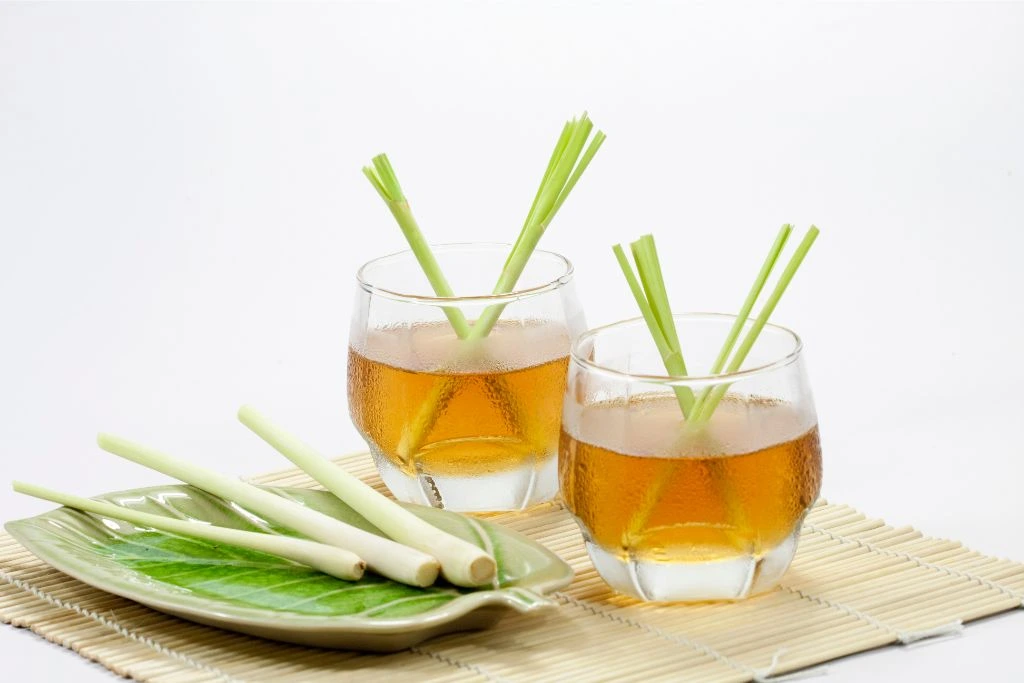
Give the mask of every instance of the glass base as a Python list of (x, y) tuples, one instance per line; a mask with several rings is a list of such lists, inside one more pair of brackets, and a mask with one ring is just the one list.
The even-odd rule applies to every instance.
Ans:
[(595, 544), (585, 535), (585, 543), (592, 562), (603, 579), (616, 591), (646, 601), (691, 601), (738, 600), (773, 589), (777, 585), (788, 568), (796, 552), (799, 527), (788, 538), (771, 550), (759, 556), (740, 556), (728, 559), (700, 562), (657, 562), (632, 559), (627, 561)]
[(376, 449), (370, 449), (381, 478), (394, 496), (401, 501), (461, 512), (475, 512), (521, 510), (540, 503), (552, 500), (558, 492), (557, 457), (550, 456), (539, 467), (529, 466), (485, 476), (467, 476), (433, 475), (427, 472), (412, 476), (396, 467), (390, 460)]

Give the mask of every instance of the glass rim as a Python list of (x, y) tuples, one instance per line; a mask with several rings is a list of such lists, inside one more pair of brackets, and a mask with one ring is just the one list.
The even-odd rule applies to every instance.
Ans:
[[(784, 326), (770, 323), (765, 324), (764, 328), (785, 334), (793, 341), (792, 349), (782, 357), (752, 368), (714, 374), (679, 377), (669, 375), (634, 373), (611, 368), (583, 357), (581, 350), (584, 343), (601, 335), (641, 323), (645, 333), (649, 335), (644, 317), (635, 317), (590, 329), (577, 337), (572, 344), (570, 350), (570, 359), (589, 371), (620, 379), (670, 386), (705, 386), (729, 383), (776, 371), (792, 364), (800, 358), (803, 348), (802, 339), (792, 330)], [(702, 320), (735, 321), (737, 316), (733, 314), (710, 312), (688, 312), (672, 315), (674, 321), (693, 320)], [(746, 323), (754, 322), (755, 318), (747, 318)]]
[[(558, 277), (538, 285), (530, 287), (516, 288), (509, 292), (500, 294), (484, 294), (446, 297), (395, 291), (372, 283), (366, 275), (366, 270), (389, 260), (396, 260), (400, 257), (411, 256), (418, 269), (419, 265), (411, 249), (406, 249), (374, 258), (366, 262), (357, 269), (356, 276), (358, 285), (369, 294), (401, 302), (430, 305), (448, 305), (464, 303), (477, 304), (507, 303), (530, 298), (556, 290), (565, 285), (573, 278), (574, 267), (570, 260), (559, 253), (536, 248), (530, 255), (530, 261), (538, 255), (549, 257), (563, 266), (563, 271)], [(435, 254), (469, 248), (475, 248), (484, 251), (503, 249), (508, 253), (514, 245), (509, 243), (492, 242), (453, 242), (428, 245)]]

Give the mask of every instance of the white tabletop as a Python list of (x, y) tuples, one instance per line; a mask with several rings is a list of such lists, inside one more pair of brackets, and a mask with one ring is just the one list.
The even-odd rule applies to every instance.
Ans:
[[(513, 240), (562, 120), (585, 107), (610, 138), (542, 241), (571, 258), (591, 325), (636, 315), (608, 245), (655, 232), (676, 310), (735, 310), (779, 223), (818, 224), (824, 232), (773, 318), (803, 335), (825, 446), (825, 496), (934, 536), (955, 538), (982, 552), (1024, 560), (1022, 311), (1024, 235), (1023, 5), (842, 4), (747, 10), (661, 6), (409, 3), (277, 5), (210, 4), (0, 5), (0, 440), (4, 474), (86, 494), (159, 482), (163, 478), (107, 456), (92, 445), (97, 430), (115, 431), (242, 475), (286, 464), (234, 422), (234, 411), (245, 401), (259, 406), (329, 453), (360, 448), (345, 402), (345, 344), (357, 264), (404, 246), (400, 233), (358, 170), (374, 153), (388, 151), (430, 240)], [(831, 664), (831, 680), (1013, 680), (1024, 674), (1018, 650), (1024, 615), (1019, 612), (970, 625), (963, 637), (922, 647), (893, 648)], [(28, 633), (0, 627), (0, 657), (36, 680), (105, 680), (105, 670)], [(0, 519), (28, 516), (48, 507), (0, 489)]]

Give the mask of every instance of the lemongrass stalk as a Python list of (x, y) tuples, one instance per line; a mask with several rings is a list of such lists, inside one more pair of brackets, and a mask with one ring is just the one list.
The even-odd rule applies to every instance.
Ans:
[(56, 503), (104, 517), (125, 521), (139, 526), (219, 544), (226, 544), (270, 554), (308, 566), (335, 577), (350, 581), (357, 581), (363, 576), (365, 564), (357, 555), (341, 548), (309, 540), (222, 527), (199, 521), (186, 521), (130, 509), (109, 502), (99, 501), (57, 491), (29, 483), (14, 481), (13, 488), (16, 492)]
[[(533, 204), (493, 290), (493, 294), (504, 294), (512, 291), (547, 228), (606, 138), (603, 132), (597, 130), (582, 157), (580, 154), (593, 126), (585, 112), (579, 120), (575, 119), (567, 124), (558, 142)], [(468, 339), (479, 339), (488, 335), (504, 310), (506, 304), (495, 304), (485, 309), (470, 331)]]
[[(539, 187), (521, 230), (508, 256), (493, 290), (493, 294), (505, 294), (513, 290), (543, 234), (607, 137), (599, 130), (590, 138), (594, 126), (585, 112), (581, 117), (566, 123), (552, 153)], [(417, 415), (404, 429), (399, 442), (399, 458), (411, 463), (444, 408), (443, 397), (450, 393), (449, 380), (438, 384)], [(468, 341), (479, 341), (489, 334), (505, 309), (506, 303), (490, 305), (483, 311), (464, 338)]]
[(312, 447), (274, 423), (250, 406), (243, 406), (238, 412), (238, 419), (261, 438), (314, 479), (395, 541), (432, 555), (440, 561), (443, 577), (453, 584), (470, 587), (491, 583), (495, 578), (496, 564), (493, 558), (478, 546), (440, 530), (378, 492), (327, 459)]
[(253, 512), (301, 533), (313, 540), (349, 550), (363, 559), (372, 571), (402, 583), (415, 586), (429, 586), (435, 581), (439, 570), (439, 564), (436, 559), (422, 552), (357, 528), (327, 515), (245, 482), (113, 435), (101, 434), (97, 438), (98, 445), (104, 450), (175, 478), (246, 508)]
[(672, 349), (678, 353), (683, 367), (682, 374), (687, 374), (681, 351), (680, 343), (667, 292), (653, 235), (646, 234), (630, 244), (631, 250), (645, 295), (650, 302), (657, 321)]
[[(393, 215), (435, 293), (439, 297), (453, 297), (454, 293), (417, 223), (391, 164), (384, 153), (372, 158), (373, 167), (364, 167), (363, 172), (386, 204)], [(462, 311), (456, 307), (443, 307), (443, 311), (459, 338), (465, 338), (469, 331), (470, 327)]]
[[(766, 283), (793, 229), (792, 225), (784, 224), (781, 228), (767, 255), (729, 332), (708, 374), (715, 375), (722, 371), (729, 356), (732, 352), (739, 335)], [(694, 408), (694, 414), (698, 416), (711, 391), (711, 387), (706, 387), (697, 398)]]
[[(819, 234), (819, 229), (812, 225), (791, 257), (769, 297), (726, 368), (726, 372), (731, 373), (737, 371), (742, 365), (774, 310)], [(698, 420), (704, 424), (710, 419), (714, 411), (728, 389), (728, 384), (715, 385), (702, 407)]]
[[(664, 290), (664, 283), (660, 275), (660, 266), (656, 267), (657, 257), (653, 241), (645, 242), (638, 240), (635, 244), (643, 257), (637, 261), (637, 270), (641, 272), (641, 278), (650, 283), (652, 298), (638, 280), (621, 245), (614, 245), (613, 250), (631, 291), (645, 321), (669, 375), (680, 377), (687, 376), (687, 371), (676, 334), (673, 320), (670, 327), (663, 326), (662, 320), (672, 320), (671, 310), (668, 305), (667, 294)], [(694, 399), (692, 389), (684, 386), (673, 387), (684, 418), (690, 414)], [(655, 291), (659, 284), (663, 291)]]
[[(553, 150), (529, 211), (524, 223), (524, 227), (532, 223), (542, 196), (549, 182), (551, 175), (560, 161), (575, 124), (575, 119), (565, 122), (559, 138)], [(509, 265), (513, 254), (521, 243), (524, 234), (522, 229), (505, 262), (503, 269)]]
[(559, 210), (598, 151), (607, 137), (602, 131), (598, 130), (594, 135), (582, 156), (576, 164), (571, 175), (560, 192), (554, 204), (547, 214), (545, 221), (545, 228)]

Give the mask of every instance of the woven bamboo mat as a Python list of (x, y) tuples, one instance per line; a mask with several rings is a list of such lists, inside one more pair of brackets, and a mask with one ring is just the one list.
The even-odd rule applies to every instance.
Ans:
[[(1021, 607), (1024, 599), (1024, 565), (977, 554), (952, 541), (931, 539), (910, 528), (894, 528), (845, 506), (821, 502), (811, 511), (802, 533), (798, 554), (781, 587), (770, 594), (734, 604), (650, 605), (616, 595), (605, 587), (588, 561), (576, 524), (557, 503), (524, 513), (494, 514), (495, 520), (543, 542), (569, 562), (578, 574), (572, 585), (554, 596), (562, 605), (544, 616), (509, 615), (492, 630), (447, 635), (398, 654), (378, 655), (304, 648), (222, 631), (170, 617), (90, 587), (46, 566), (6, 535), (0, 535), (0, 621), (27, 628), (123, 675), (146, 681), (166, 682), (291, 680), (304, 682), (345, 677), (352, 680), (518, 681), (582, 680), (649, 681), (663, 679), (731, 682), (764, 680), (864, 650), (959, 632), (962, 622)], [(343, 457), (338, 463), (383, 490), (368, 455)], [(307, 476), (293, 470), (257, 477), (256, 483), (310, 487)]]

